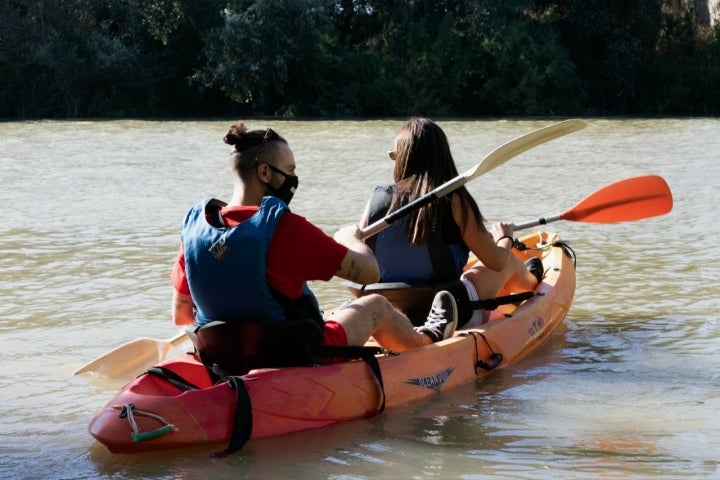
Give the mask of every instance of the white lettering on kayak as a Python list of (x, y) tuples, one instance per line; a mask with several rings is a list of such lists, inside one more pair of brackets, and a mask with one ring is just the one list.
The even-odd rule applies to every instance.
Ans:
[(454, 369), (454, 366), (446, 369), (429, 376), (426, 376), (414, 379), (410, 379), (405, 383), (416, 385), (425, 388), (436, 390), (440, 390), (440, 389), (450, 376)]

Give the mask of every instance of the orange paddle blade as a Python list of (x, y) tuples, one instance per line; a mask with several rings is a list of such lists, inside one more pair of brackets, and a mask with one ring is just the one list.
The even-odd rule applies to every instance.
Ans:
[(664, 179), (657, 175), (646, 175), (621, 180), (608, 185), (596, 191), (574, 206), (559, 215), (560, 219), (565, 220), (598, 223), (610, 223), (637, 220), (665, 214), (671, 210), (673, 205), (673, 198), (668, 185)]

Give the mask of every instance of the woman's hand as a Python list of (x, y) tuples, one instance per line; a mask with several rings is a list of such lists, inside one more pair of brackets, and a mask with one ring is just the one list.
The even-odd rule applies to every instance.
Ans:
[(503, 237), (510, 237), (512, 244), (512, 239), (514, 231), (513, 228), (513, 224), (510, 222), (496, 222), (492, 227), (492, 234), (493, 238), (496, 243)]
[(334, 235), (333, 237), (335, 241), (349, 248), (358, 242), (362, 242), (361, 237), (361, 232), (360, 228), (356, 225), (349, 225), (339, 229)]

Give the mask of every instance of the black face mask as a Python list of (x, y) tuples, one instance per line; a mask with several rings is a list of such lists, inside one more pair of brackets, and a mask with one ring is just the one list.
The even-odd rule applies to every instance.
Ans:
[(272, 195), (284, 201), (288, 206), (299, 184), (299, 178), (296, 176), (288, 174), (270, 164), (267, 164), (273, 171), (284, 176), (284, 180), (280, 187), (276, 189), (271, 185), (267, 183)]

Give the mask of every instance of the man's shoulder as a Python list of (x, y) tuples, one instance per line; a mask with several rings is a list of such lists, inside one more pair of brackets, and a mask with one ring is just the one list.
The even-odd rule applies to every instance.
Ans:
[(322, 232), (322, 230), (303, 216), (290, 211), (286, 211), (280, 220), (278, 226), (287, 229), (291, 230), (294, 232), (299, 230), (302, 231), (315, 232), (319, 231)]

